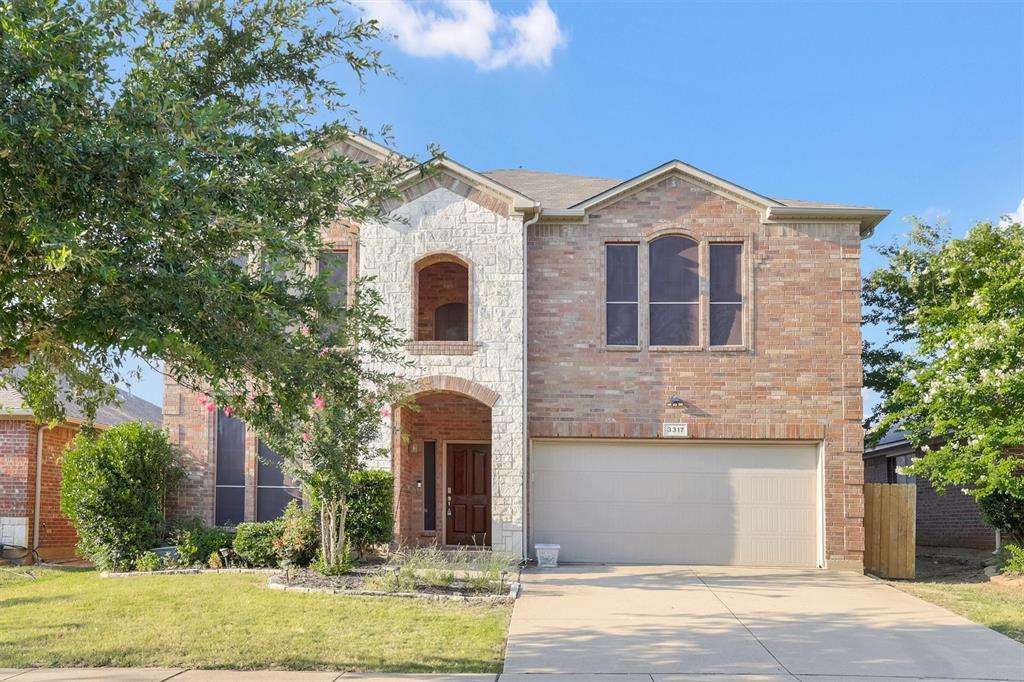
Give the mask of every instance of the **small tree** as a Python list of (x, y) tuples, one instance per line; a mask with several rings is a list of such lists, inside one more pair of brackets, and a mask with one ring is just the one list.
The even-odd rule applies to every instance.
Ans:
[(346, 520), (354, 474), (364, 468), (369, 458), (385, 455), (374, 444), (391, 435), (382, 428), (393, 406), (403, 401), (404, 385), (399, 372), (407, 365), (404, 352), (405, 334), (381, 312), (382, 298), (365, 280), (356, 284), (352, 304), (331, 318), (320, 319), (319, 334), (307, 328), (300, 336), (303, 351), (292, 355), (302, 359), (292, 365), (292, 381), (306, 391), (307, 399), (304, 411), (281, 410), (271, 394), (260, 392), (258, 385), (242, 396), (226, 390), (212, 396), (218, 404), (228, 405), (248, 422), (281, 457), (285, 471), (310, 489), (319, 512), (323, 563), (328, 570), (338, 570), (346, 564)]
[[(957, 487), (981, 500), (993, 495), (1004, 499), (991, 508), (1019, 509), (1024, 498), (1024, 380), (1024, 232), (1021, 225), (980, 223), (958, 240), (935, 228), (916, 222), (908, 242), (879, 249), (890, 262), (867, 277), (864, 284), (865, 324), (880, 326), (886, 337), (880, 345), (865, 344), (865, 385), (880, 392), (883, 398), (867, 422), (870, 442), (898, 424), (925, 453), (910, 466), (909, 473), (926, 477), (940, 490)], [(1024, 525), (1024, 515), (1000, 514), (1006, 523), (1011, 517)], [(1006, 529), (1020, 537), (1024, 527)]]
[(79, 552), (102, 568), (130, 569), (138, 556), (155, 546), (162, 537), (164, 529), (164, 501), (181, 474), (173, 448), (162, 431), (138, 422), (130, 422), (113, 427), (99, 434), (89, 430), (79, 434), (64, 452), (62, 462), (61, 509), (74, 525), (79, 538)]

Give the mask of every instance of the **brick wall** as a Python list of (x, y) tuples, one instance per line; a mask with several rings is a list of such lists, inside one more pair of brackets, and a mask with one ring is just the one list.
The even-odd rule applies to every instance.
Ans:
[[(446, 442), (489, 442), (491, 437), (491, 410), (485, 405), (471, 398), (452, 393), (429, 393), (417, 396), (416, 401), (419, 411), (403, 408), (397, 418), (403, 435), (392, 464), (396, 480), (396, 538), (401, 544), (414, 546), (443, 541), (445, 517), (445, 481)], [(436, 531), (424, 531), (424, 488), (416, 486), (416, 481), (423, 481), (423, 444), (426, 440), (436, 442), (435, 469)]]
[(28, 517), (32, 506), (29, 488), (29, 461), (35, 441), (35, 428), (31, 421), (26, 419), (0, 419), (0, 517)]
[(439, 306), (451, 303), (459, 303), (468, 304), (468, 269), (462, 264), (451, 262), (438, 262), (421, 269), (418, 274), (417, 291), (416, 340), (434, 340), (435, 311)]
[[(528, 413), (530, 437), (657, 437), (662, 421), (687, 421), (694, 438), (765, 439), (823, 440), (825, 487), (825, 557), (830, 566), (854, 568), (862, 563), (863, 531), (859, 269), (860, 242), (857, 224), (762, 224), (760, 212), (680, 179), (666, 178), (590, 215), (587, 225), (538, 224), (528, 234)], [(682, 351), (612, 350), (603, 348), (603, 254), (606, 241), (641, 241), (673, 231), (701, 240), (740, 240), (745, 243), (750, 335), (747, 349)], [(689, 403), (685, 410), (666, 406), (673, 394)]]
[(916, 481), (917, 487), (917, 522), (916, 545), (921, 546), (932, 546), (955, 547), (995, 550), (995, 530), (983, 522), (979, 507), (973, 498), (954, 488), (950, 488), (941, 496), (926, 479), (918, 477)]
[[(61, 465), (61, 457), (65, 448), (78, 433), (78, 429), (72, 426), (65, 425), (50, 429), (46, 429), (43, 434), (42, 467), (40, 503), (39, 552), (43, 558), (48, 559), (69, 557), (74, 555), (74, 548), (78, 538), (71, 523), (60, 511)], [(35, 451), (33, 447), (30, 457), (30, 499), (34, 500), (35, 466)], [(30, 502), (29, 524), (30, 528), (35, 527), (31, 512), (33, 508)]]

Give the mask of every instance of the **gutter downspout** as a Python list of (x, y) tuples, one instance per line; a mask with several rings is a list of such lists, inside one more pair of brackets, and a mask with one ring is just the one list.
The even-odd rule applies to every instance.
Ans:
[(37, 428), (36, 437), (36, 463), (34, 497), (32, 541), (31, 545), (33, 552), (38, 549), (40, 544), (39, 540), (40, 522), (41, 496), (42, 470), (43, 442), (43, 435), (45, 427), (41, 426)]
[(523, 460), (522, 472), (523, 477), (522, 508), (522, 558), (524, 562), (528, 560), (529, 487), (529, 449), (528, 410), (528, 372), (527, 368), (528, 356), (528, 326), (527, 317), (528, 295), (528, 228), (537, 223), (542, 213), (541, 205), (538, 201), (535, 205), (535, 214), (530, 220), (523, 222), (523, 257), (522, 314), (523, 353), (522, 366), (523, 377), (522, 400)]

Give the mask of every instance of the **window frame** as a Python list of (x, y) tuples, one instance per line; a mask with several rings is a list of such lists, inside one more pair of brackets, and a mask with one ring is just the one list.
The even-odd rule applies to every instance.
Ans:
[[(413, 258), (411, 265), (410, 282), (411, 298), (409, 308), (409, 316), (408, 329), (412, 331), (407, 347), (413, 354), (426, 355), (441, 352), (447, 355), (471, 355), (479, 349), (481, 344), (476, 340), (475, 298), (474, 283), (475, 279), (474, 264), (468, 257), (461, 253), (448, 250), (434, 250), (422, 254)], [(466, 268), (467, 282), (467, 340), (448, 340), (450, 341), (417, 339), (416, 332), (418, 328), (419, 312), (420, 277), (421, 271), (432, 265), (443, 262), (455, 263)]]
[[(349, 247), (333, 245), (323, 250), (321, 254), (325, 253), (346, 254), (345, 308), (350, 307), (352, 303), (353, 291), (352, 283), (353, 279), (352, 274), (352, 265), (353, 253)], [(315, 273), (318, 277), (322, 274), (321, 269), (320, 257), (319, 254), (314, 262)]]
[[(600, 349), (607, 351), (644, 351), (662, 353), (690, 353), (699, 352), (716, 353), (745, 352), (751, 350), (753, 343), (753, 318), (754, 300), (752, 256), (751, 251), (752, 235), (708, 234), (699, 237), (690, 232), (676, 228), (667, 228), (642, 236), (608, 236), (602, 240), (600, 293), (599, 297)], [(684, 237), (697, 242), (699, 287), (698, 300), (698, 345), (681, 346), (650, 344), (650, 267), (649, 250), (651, 242), (666, 236)], [(634, 346), (607, 344), (606, 298), (608, 270), (607, 265), (607, 247), (614, 244), (635, 245), (638, 249), (638, 344)], [(741, 306), (741, 343), (734, 345), (710, 345), (710, 249), (713, 244), (731, 244), (740, 246)]]
[[(682, 352), (703, 350), (705, 344), (706, 328), (704, 310), (706, 306), (705, 278), (707, 258), (702, 240), (684, 231), (672, 230), (654, 233), (644, 240), (644, 264), (642, 282), (646, 282), (646, 287), (643, 287), (645, 302), (647, 332), (644, 337), (647, 349), (653, 352)], [(653, 243), (665, 237), (677, 237), (688, 239), (697, 245), (697, 265), (698, 289), (696, 302), (664, 303), (674, 305), (697, 305), (697, 343), (684, 345), (650, 344), (650, 308), (652, 304), (650, 300), (651, 278), (650, 247)]]
[[(707, 286), (707, 297), (706, 314), (708, 318), (707, 325), (706, 339), (709, 350), (716, 351), (742, 351), (748, 348), (750, 322), (749, 309), (750, 290), (749, 286), (750, 274), (748, 266), (748, 249), (746, 241), (742, 239), (726, 238), (708, 238), (706, 245), (707, 254), (705, 275)], [(731, 245), (740, 247), (739, 269), (740, 283), (740, 322), (741, 326), (740, 343), (736, 344), (721, 344), (715, 345), (711, 343), (710, 311), (715, 302), (711, 301), (710, 291), (711, 263), (710, 251), (714, 245)], [(736, 305), (736, 302), (716, 302), (721, 305)]]
[[(600, 320), (601, 329), (600, 336), (602, 349), (613, 351), (633, 351), (642, 349), (646, 331), (645, 317), (641, 312), (645, 297), (642, 285), (644, 279), (643, 274), (644, 260), (641, 254), (643, 250), (643, 240), (625, 238), (621, 239), (608, 238), (602, 243), (601, 264), (601, 271)], [(608, 246), (631, 246), (637, 249), (637, 301), (610, 301), (607, 297), (608, 273)], [(637, 343), (632, 345), (626, 344), (612, 344), (608, 342), (607, 333), (607, 315), (608, 305), (617, 303), (637, 305)]]

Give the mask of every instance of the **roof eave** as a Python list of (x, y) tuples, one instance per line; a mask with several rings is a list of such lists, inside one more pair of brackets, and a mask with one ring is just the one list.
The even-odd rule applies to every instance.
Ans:
[(399, 191), (417, 182), (428, 175), (431, 169), (438, 168), (446, 169), (494, 193), (509, 198), (514, 211), (524, 212), (538, 210), (539, 206), (538, 202), (527, 196), (511, 188), (469, 168), (447, 157), (437, 157), (407, 171), (399, 180), (397, 186)]
[(878, 224), (892, 212), (888, 209), (845, 207), (786, 206), (774, 205), (766, 208), (766, 222), (819, 221), (839, 221), (858, 222), (860, 226), (860, 233), (862, 240), (870, 237)]

